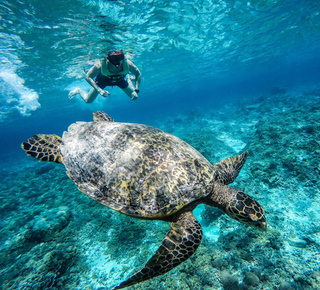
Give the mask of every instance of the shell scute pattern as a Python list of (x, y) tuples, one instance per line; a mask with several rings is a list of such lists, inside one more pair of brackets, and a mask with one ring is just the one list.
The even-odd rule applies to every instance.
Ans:
[(200, 198), (207, 194), (213, 179), (214, 168), (204, 157), (188, 144), (176, 137), (155, 128), (144, 125), (130, 124), (111, 122), (98, 122), (86, 123), (82, 122), (71, 125), (68, 131), (64, 133), (63, 138), (64, 144), (61, 149), (69, 177), (77, 184), (80, 190), (92, 198), (105, 205), (128, 215), (147, 218), (159, 218), (172, 214), (191, 202)]
[(266, 230), (266, 219), (264, 215), (264, 209), (251, 197), (242, 191), (228, 186), (238, 175), (248, 155), (247, 151), (239, 155), (231, 157), (212, 165), (197, 151), (185, 142), (172, 135), (157, 129), (145, 125), (116, 123), (104, 112), (95, 112), (94, 117), (95, 122), (79, 122), (71, 125), (61, 138), (55, 135), (37, 134), (22, 143), (22, 147), (28, 155), (44, 161), (51, 161), (64, 164), (66, 168), (68, 176), (77, 184), (79, 189), (93, 199), (113, 209), (136, 218), (162, 220), (171, 222), (171, 228), (158, 249), (141, 270), (112, 289), (122, 289), (166, 273), (186, 260), (194, 253), (199, 246), (202, 238), (202, 228), (192, 212), (196, 206), (202, 203), (219, 208), (232, 218), (236, 220)]

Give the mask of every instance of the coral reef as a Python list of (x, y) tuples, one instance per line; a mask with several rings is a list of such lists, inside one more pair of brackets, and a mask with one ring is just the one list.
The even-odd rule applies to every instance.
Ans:
[[(212, 163), (247, 150), (249, 157), (235, 185), (256, 198), (265, 208), (269, 229), (265, 232), (239, 224), (217, 210), (204, 206), (195, 211), (204, 229), (205, 235), (197, 252), (187, 261), (167, 274), (127, 289), (188, 289), (192, 290), (241, 289), (304, 289), (320, 290), (320, 214), (319, 210), (320, 196), (319, 192), (320, 152), (320, 113), (319, 88), (302, 92), (288, 91), (257, 98), (250, 98), (228, 104), (223, 110), (208, 109), (204, 112), (195, 111), (159, 122), (154, 121), (154, 125), (180, 137), (197, 149)], [(16, 159), (2, 160), (0, 192), (1, 229), (0, 284), (2, 289), (109, 289), (142, 267), (157, 249), (170, 225), (164, 222), (136, 220), (117, 213), (93, 201), (77, 190), (76, 186), (67, 178), (63, 166), (43, 164), (19, 155)], [(215, 231), (215, 238), (209, 235), (210, 231)]]

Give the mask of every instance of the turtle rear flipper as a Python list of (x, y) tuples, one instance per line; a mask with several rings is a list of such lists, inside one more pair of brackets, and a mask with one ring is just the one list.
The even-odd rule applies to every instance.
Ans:
[(59, 136), (51, 134), (52, 135), (41, 134), (37, 134), (22, 143), (22, 149), (26, 151), (26, 154), (30, 156), (38, 159), (41, 161), (47, 161), (59, 163), (62, 163), (62, 157), (59, 146), (62, 144), (62, 140)]
[(226, 185), (233, 183), (243, 166), (246, 160), (248, 155), (248, 151), (246, 151), (240, 155), (234, 156), (221, 161), (218, 163), (214, 164), (214, 166), (218, 171), (219, 172), (218, 181), (223, 184)]
[(202, 239), (202, 230), (201, 226), (191, 211), (182, 214), (177, 221), (171, 223), (171, 229), (163, 240), (161, 245), (150, 260), (145, 264), (144, 268), (114, 288), (112, 289), (121, 289), (135, 284), (164, 274), (188, 259), (197, 249)]

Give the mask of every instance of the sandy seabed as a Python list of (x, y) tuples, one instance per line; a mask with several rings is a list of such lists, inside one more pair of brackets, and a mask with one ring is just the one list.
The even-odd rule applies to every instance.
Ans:
[[(268, 225), (266, 232), (240, 224), (213, 208), (201, 206), (194, 211), (205, 233), (200, 247), (190, 259), (165, 275), (128, 288), (133, 289), (188, 289), (193, 290), (210, 289), (320, 289), (320, 183), (319, 179), (320, 165), (320, 89), (302, 89), (295, 91), (281, 91), (256, 98), (249, 98), (226, 105), (223, 109), (196, 110), (178, 116), (155, 122), (154, 126), (180, 137), (198, 150), (212, 163), (248, 150), (248, 159), (234, 185), (255, 198), (265, 209)], [(26, 156), (22, 160), (12, 157), (1, 161), (0, 208), (1, 216), (0, 289), (110, 289), (140, 269), (155, 252), (169, 228), (169, 224), (164, 222), (137, 220), (117, 213), (97, 203), (81, 193), (65, 173), (64, 166), (38, 162)]]

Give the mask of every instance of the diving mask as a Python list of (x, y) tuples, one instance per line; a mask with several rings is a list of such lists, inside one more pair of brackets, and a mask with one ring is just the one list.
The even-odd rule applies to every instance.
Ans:
[(108, 53), (107, 58), (114, 66), (118, 68), (120, 65), (122, 60), (123, 62), (124, 58), (124, 52), (123, 54), (122, 50), (118, 50), (120, 51), (113, 51)]

